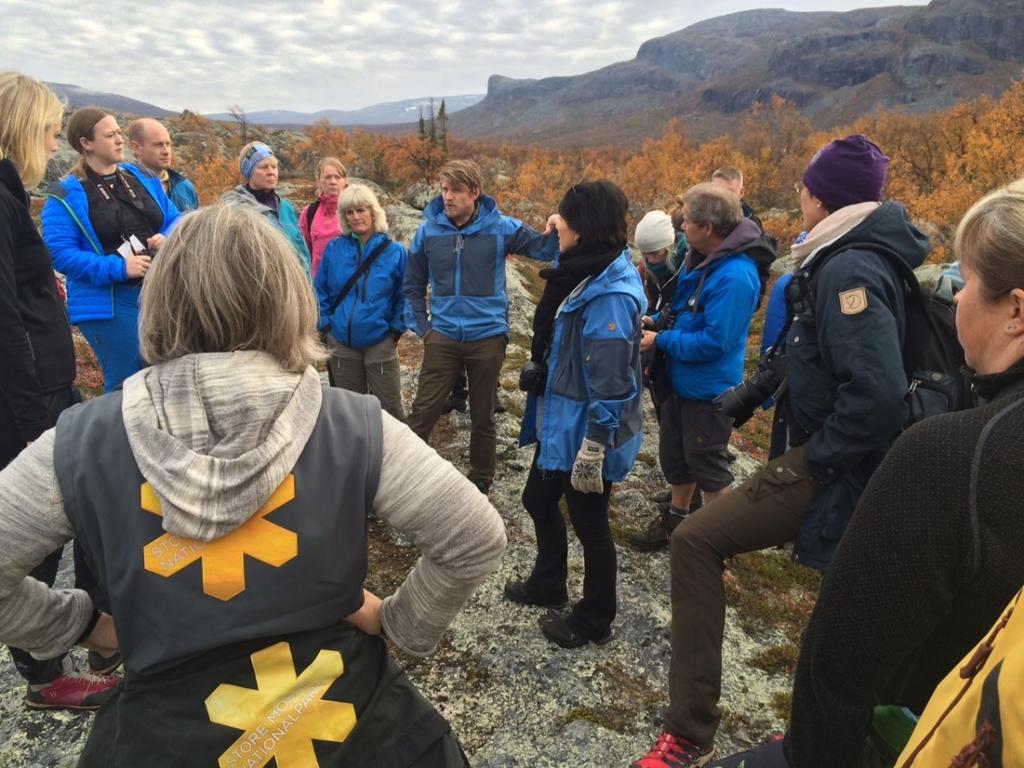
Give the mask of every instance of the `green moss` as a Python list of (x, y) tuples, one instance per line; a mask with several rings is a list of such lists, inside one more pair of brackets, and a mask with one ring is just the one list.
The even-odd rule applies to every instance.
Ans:
[(634, 729), (636, 719), (646, 719), (647, 715), (660, 709), (664, 704), (662, 695), (650, 687), (644, 679), (628, 672), (615, 662), (606, 662), (595, 668), (595, 679), (614, 695), (614, 703), (609, 705), (585, 706), (573, 707), (562, 719), (562, 726), (576, 720), (591, 722), (618, 733), (625, 733)]
[(545, 283), (544, 279), (539, 276), (539, 272), (542, 267), (539, 263), (517, 258), (512, 260), (513, 265), (523, 281), (524, 286), (534, 303), (538, 303), (543, 292)]
[(386, 527), (383, 523), (371, 520), (368, 529), (368, 570), (365, 587), (379, 596), (393, 594), (404, 580), (420, 554), (414, 547), (395, 544), (389, 537)]
[(571, 722), (580, 720), (595, 723), (603, 727), (623, 734), (630, 725), (622, 710), (616, 707), (575, 707), (567, 713), (560, 726), (563, 726)]
[(770, 646), (753, 656), (749, 661), (750, 665), (773, 674), (793, 674), (799, 654), (799, 647), (795, 644), (787, 641), (777, 645)]
[(637, 461), (652, 467), (657, 466), (658, 461), (657, 458), (649, 453), (640, 451), (636, 458)]
[(771, 628), (780, 629), (794, 646), (799, 644), (799, 636), (814, 606), (821, 581), (820, 573), (796, 564), (780, 552), (768, 551), (741, 555), (730, 560), (725, 582), (728, 603), (737, 609), (742, 627), (748, 632)]
[(792, 694), (790, 690), (775, 693), (772, 697), (771, 708), (775, 715), (786, 723), (786, 727), (788, 728), (792, 704)]
[(505, 406), (508, 413), (516, 418), (516, 419), (521, 421), (524, 415), (525, 410), (523, 402), (516, 400), (510, 399), (505, 401)]

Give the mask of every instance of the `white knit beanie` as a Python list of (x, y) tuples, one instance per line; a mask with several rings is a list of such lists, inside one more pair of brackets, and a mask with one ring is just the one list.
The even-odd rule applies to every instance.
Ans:
[(655, 210), (647, 213), (636, 226), (634, 241), (637, 248), (643, 253), (652, 253), (672, 246), (675, 241), (675, 232), (668, 214), (660, 210)]

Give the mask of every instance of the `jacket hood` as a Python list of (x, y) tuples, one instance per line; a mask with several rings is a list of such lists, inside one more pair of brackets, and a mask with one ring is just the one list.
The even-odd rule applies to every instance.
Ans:
[(159, 497), (164, 530), (186, 538), (208, 541), (221, 537), (247, 521), (266, 502), (295, 465), (317, 421), (322, 401), (320, 378), (312, 367), (300, 374), (284, 372), (274, 358), (263, 352), (244, 352), (193, 354), (145, 369), (124, 381), (122, 412), (128, 439), (140, 471)]
[(927, 236), (914, 226), (902, 205), (892, 202), (885, 202), (862, 222), (821, 251), (828, 252), (850, 246), (855, 243), (862, 243), (868, 246), (876, 244), (896, 252), (905, 260), (912, 269), (921, 265), (930, 253), (931, 247)]
[(276, 213), (273, 209), (260, 202), (244, 185), (237, 185), (235, 188), (224, 193), (221, 197), (221, 202), (232, 204), (244, 204), (255, 206), (258, 211), (265, 215), (275, 215)]
[[(778, 256), (776, 241), (772, 236), (765, 234), (757, 224), (745, 216), (713, 253), (697, 266), (706, 267), (732, 256), (745, 255), (753, 261), (757, 269), (761, 286), (756, 308), (760, 306), (771, 273), (769, 269)], [(693, 251), (687, 254), (687, 261), (691, 260)]]
[[(461, 230), (464, 234), (471, 234), (489, 224), (491, 219), (501, 215), (496, 202), (490, 195), (481, 194), (478, 199), (478, 208), (476, 217)], [(424, 212), (425, 217), (439, 225), (455, 231), (460, 231), (450, 220), (445, 212), (442, 197), (439, 195), (430, 202)]]

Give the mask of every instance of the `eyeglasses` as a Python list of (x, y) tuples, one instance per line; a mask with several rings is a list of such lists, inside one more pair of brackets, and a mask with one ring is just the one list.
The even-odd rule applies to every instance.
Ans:
[(800, 181), (796, 181), (793, 185), (794, 190), (798, 195), (803, 191), (804, 185)]

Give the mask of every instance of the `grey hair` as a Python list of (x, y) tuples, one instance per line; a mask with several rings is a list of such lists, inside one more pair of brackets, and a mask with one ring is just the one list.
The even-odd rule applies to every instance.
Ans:
[(388, 232), (388, 226), (385, 212), (373, 191), (367, 185), (356, 184), (347, 187), (338, 197), (337, 209), (340, 227), (343, 234), (349, 234), (350, 230), (344, 216), (347, 211), (357, 207), (365, 207), (371, 211), (374, 231), (384, 233)]
[(955, 237), (954, 250), (961, 263), (980, 277), (982, 296), (992, 302), (1015, 289), (1024, 288), (1024, 178), (985, 196), (971, 207), (960, 222)]
[(691, 187), (683, 196), (683, 203), (688, 210), (688, 219), (699, 225), (711, 225), (712, 230), (717, 237), (725, 238), (743, 219), (741, 203), (737, 195), (710, 182), (705, 182)]
[(142, 288), (139, 327), (141, 356), (152, 364), (169, 361), (189, 354), (249, 350), (262, 351), (274, 356), (284, 370), (298, 373), (327, 356), (317, 337), (318, 307), (308, 279), (286, 237), (263, 216), (246, 206), (218, 204), (184, 215), (165, 242), (147, 275)]

